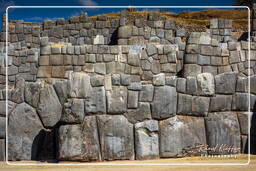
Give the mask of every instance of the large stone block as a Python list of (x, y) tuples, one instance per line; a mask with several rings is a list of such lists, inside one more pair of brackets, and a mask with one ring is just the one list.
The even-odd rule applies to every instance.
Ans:
[(241, 148), (240, 143), (240, 131), (238, 119), (236, 114), (231, 112), (226, 112), (222, 113), (209, 113), (205, 120), (206, 129), (207, 141), (209, 148), (213, 148), (207, 152), (210, 154), (230, 154), (239, 153)]
[(62, 107), (60, 103), (57, 95), (52, 85), (44, 85), (44, 86), (40, 91), (38, 104), (37, 109), (39, 115), (45, 127), (53, 127), (60, 119), (62, 112)]
[(41, 89), (43, 88), (43, 84), (40, 82), (34, 82), (36, 83), (30, 82), (26, 82), (25, 85), (24, 93), (25, 99), (26, 102), (32, 106), (36, 108), (38, 104), (40, 92), (40, 88)]
[(99, 133), (101, 148), (102, 160), (130, 160), (134, 159), (134, 145), (133, 124), (129, 123), (125, 117), (121, 115), (109, 116), (103, 115), (105, 116), (97, 116), (98, 125)]
[(87, 116), (84, 120), (82, 124), (83, 125), (64, 125), (59, 128), (59, 134), (58, 138), (59, 153), (58, 158), (59, 160), (80, 161), (88, 161), (97, 160), (95, 161), (101, 160), (100, 151), (100, 146), (98, 136), (97, 125), (96, 116)]
[(53, 85), (55, 89), (57, 95), (61, 104), (63, 105), (65, 102), (68, 96), (67, 93), (67, 82), (66, 80), (64, 81), (56, 81)]
[(188, 154), (195, 155), (199, 155), (205, 153), (205, 151), (199, 147), (206, 144), (206, 138), (204, 120), (203, 118), (194, 117), (186, 116), (175, 116), (173, 117), (162, 121), (161, 120), (159, 124), (160, 130), (160, 157), (178, 157), (183, 156)]
[(6, 128), (6, 117), (0, 117), (0, 139), (3, 138), (5, 138)]
[(107, 113), (112, 114), (121, 114), (125, 112), (126, 112), (127, 108), (127, 91), (126, 87), (113, 87), (112, 90), (106, 92), (107, 102)]
[(172, 87), (168, 86), (162, 86), (160, 87), (155, 87), (154, 98), (152, 104), (152, 117), (155, 119), (162, 119), (170, 117), (176, 114), (177, 95), (176, 89)]
[(92, 93), (91, 97), (85, 100), (85, 110), (86, 114), (105, 114), (106, 112), (106, 96), (104, 87), (95, 87), (92, 89)]
[(235, 92), (236, 88), (236, 84), (237, 74), (234, 72), (226, 72), (228, 73), (223, 73), (215, 76), (216, 91), (214, 92), (221, 94), (233, 94)]
[(86, 98), (90, 97), (92, 90), (92, 88), (90, 82), (90, 77), (86, 73), (78, 72), (71, 72), (69, 76), (67, 90), (68, 88), (68, 96), (74, 98)]
[(201, 73), (203, 74), (198, 74), (197, 77), (198, 93), (200, 95), (204, 95), (208, 96), (209, 95), (213, 95), (215, 92), (214, 78), (212, 74), (208, 73)]
[[(251, 109), (255, 109), (255, 103), (256, 97), (254, 95), (246, 93), (235, 93), (232, 97), (232, 110), (237, 111), (248, 111), (249, 107)], [(250, 99), (250, 107), (249, 104), (249, 97)]]
[(118, 37), (121, 38), (127, 38), (131, 37), (132, 33), (132, 28), (134, 27), (130, 26), (121, 26), (120, 28), (119, 26), (118, 33)]
[(177, 114), (190, 114), (192, 110), (192, 96), (190, 95), (183, 94), (179, 93), (178, 96), (178, 107)]
[[(249, 124), (248, 121), (253, 125), (252, 121), (253, 120), (249, 120), (251, 116), (252, 119), (253, 113), (251, 112), (238, 112), (237, 115), (240, 127), (240, 131), (242, 135), (248, 135), (248, 128)], [(252, 130), (254, 129), (252, 127), (253, 127), (255, 126), (252, 126), (251, 129)]]
[(130, 108), (137, 108), (138, 107), (138, 103), (139, 93), (138, 91), (128, 91), (127, 107)]
[(6, 159), (6, 158), (5, 155), (6, 157), (5, 152), (5, 139), (0, 139), (0, 161), (5, 161)]
[(147, 119), (151, 119), (151, 113), (150, 104), (146, 102), (139, 102), (138, 107), (137, 109), (128, 109), (126, 113), (124, 114), (128, 120), (129, 122), (134, 123), (141, 122)]
[(64, 109), (63, 113), (61, 117), (61, 121), (68, 123), (81, 123), (83, 120), (85, 115), (84, 106), (84, 100), (82, 99), (68, 99), (66, 103), (64, 105)]
[(10, 114), (9, 116), (8, 131), (8, 159), (11, 160), (30, 160), (35, 159), (36, 155), (36, 151), (34, 151), (38, 148), (37, 144), (38, 145), (35, 139), (39, 134), (42, 129), (44, 129), (40, 120), (36, 112), (36, 110), (29, 105), (25, 103), (21, 103), (16, 106)]
[(140, 91), (140, 95), (139, 100), (142, 102), (151, 102), (153, 99), (154, 90), (154, 86), (150, 84), (146, 84), (148, 85), (142, 85), (142, 90)]
[(136, 159), (149, 159), (158, 158), (159, 156), (159, 141), (158, 130), (159, 132), (158, 122), (154, 120), (149, 120), (135, 124), (135, 143)]
[(210, 98), (208, 97), (193, 96), (192, 99), (192, 114), (196, 116), (207, 116), (209, 108), (210, 102)]
[(232, 96), (230, 95), (217, 95), (213, 97), (211, 97), (211, 99), (209, 111), (212, 112), (228, 111), (232, 110), (231, 109), (232, 101)]

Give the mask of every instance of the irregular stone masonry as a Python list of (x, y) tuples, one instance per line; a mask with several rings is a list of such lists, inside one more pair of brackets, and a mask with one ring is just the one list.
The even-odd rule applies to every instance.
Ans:
[[(149, 14), (146, 19), (141, 16), (130, 18), (128, 14), (122, 13), (120, 18), (109, 18), (102, 16), (95, 18), (90, 18), (85, 15), (74, 17), (69, 20), (46, 21), (41, 24), (17, 22), (11, 22), (9, 29), (9, 40), (8, 61), (5, 61), (4, 32), (1, 33), (0, 52), (0, 146), (4, 147), (5, 131), (5, 100), (8, 94), (9, 136), (8, 134), (9, 160), (51, 160), (88, 161), (150, 159), (172, 157), (192, 156), (203, 154), (233, 154), (246, 152), (246, 144), (248, 133), (248, 118), (255, 111), (256, 95), (255, 85), (256, 81), (255, 73), (256, 47), (255, 42), (251, 42), (251, 61), (249, 66), (248, 57), (248, 41), (237, 41), (232, 35), (232, 21), (223, 19), (213, 19), (210, 24), (210, 28), (205, 32), (190, 32), (172, 21), (162, 18), (155, 13)], [(215, 151), (207, 150), (202, 146), (215, 147), (222, 144), (235, 149), (231, 151), (219, 150)], [(4, 90), (6, 63), (8, 67), (8, 77), (9, 91)], [(250, 79), (251, 94), (248, 94), (249, 87), (247, 79)], [(248, 77), (248, 69), (252, 75)], [(1, 154), (0, 159), (5, 158)], [(251, 102), (249, 107), (249, 97)]]

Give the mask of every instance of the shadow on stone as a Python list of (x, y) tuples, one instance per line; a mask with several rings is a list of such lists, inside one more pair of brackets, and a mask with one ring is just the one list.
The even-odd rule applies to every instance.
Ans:
[(248, 32), (244, 32), (238, 39), (238, 41), (247, 41), (248, 39)]
[(54, 163), (57, 162), (56, 155), (57, 157), (57, 143), (56, 141), (57, 129), (56, 127), (50, 131), (42, 130), (39, 133), (34, 139), (32, 146), (31, 156), (31, 160), (42, 161), (46, 161), (50, 163)]
[(112, 34), (112, 35), (110, 39), (109, 45), (117, 45), (118, 44), (117, 39), (118, 41), (118, 29), (114, 30), (114, 32)]
[[(251, 119), (250, 137), (250, 154), (256, 154), (256, 104), (255, 102), (253, 109), (253, 113)], [(248, 145), (248, 141), (247, 139), (246, 146), (247, 147)], [(246, 149), (245, 153), (248, 153), (248, 149)]]

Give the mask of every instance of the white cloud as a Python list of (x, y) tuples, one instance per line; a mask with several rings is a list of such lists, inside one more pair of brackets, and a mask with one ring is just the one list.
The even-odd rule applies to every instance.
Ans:
[(92, 0), (78, 0), (78, 1), (81, 5), (88, 6), (97, 6), (98, 5), (96, 1)]

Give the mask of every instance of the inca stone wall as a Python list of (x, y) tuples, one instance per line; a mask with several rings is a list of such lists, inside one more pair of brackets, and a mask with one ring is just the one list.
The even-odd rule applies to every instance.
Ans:
[[(5, 100), (8, 94), (8, 160), (49, 160), (86, 161), (127, 160), (190, 156), (205, 154), (235, 154), (248, 152), (248, 119), (255, 111), (256, 91), (255, 87), (256, 81), (255, 73), (256, 69), (256, 42), (251, 42), (251, 61), (247, 60), (249, 55), (247, 40), (239, 40), (232, 35), (232, 21), (224, 19), (212, 19), (209, 28), (204, 32), (191, 32), (173, 21), (168, 20), (154, 13), (145, 16), (139, 15), (135, 16), (123, 11), (120, 18), (110, 18), (103, 16), (93, 18), (83, 15), (66, 20), (62, 19), (40, 23), (28, 23), (20, 21), (11, 21), (9, 28), (9, 36), (8, 61), (5, 61), (5, 32), (1, 32), (0, 81), (0, 145), (1, 159), (4, 159), (3, 151), (5, 144)], [(8, 93), (5, 88), (6, 68), (8, 65)], [(252, 124), (251, 140), (255, 140), (256, 134)], [(204, 147), (217, 147), (215, 151)], [(248, 95), (249, 85), (252, 91)]]

